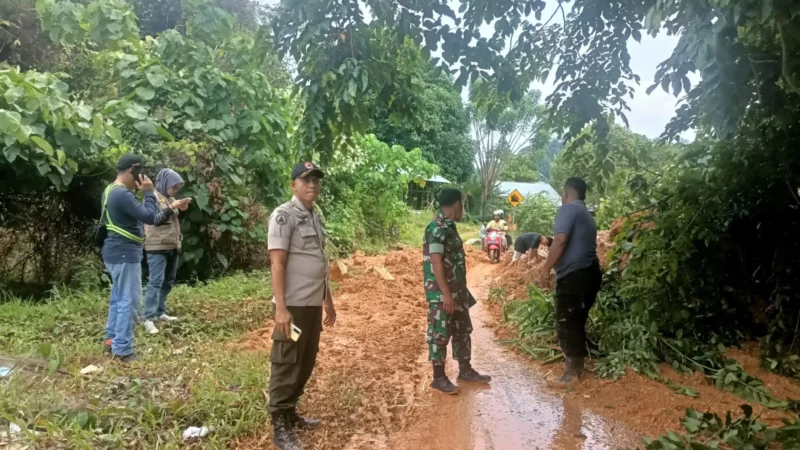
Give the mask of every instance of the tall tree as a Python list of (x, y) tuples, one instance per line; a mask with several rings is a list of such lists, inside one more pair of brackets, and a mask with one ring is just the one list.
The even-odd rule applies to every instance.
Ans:
[(538, 91), (530, 91), (517, 103), (511, 103), (501, 111), (480, 106), (475, 100), (482, 87), (479, 82), (472, 89), (471, 124), (476, 140), (476, 165), (481, 183), (481, 200), (484, 205), (499, 180), (499, 176), (506, 165), (524, 149), (539, 148), (543, 147), (548, 135), (544, 122), (546, 111), (539, 103), (540, 95)]
[(465, 181), (472, 172), (475, 153), (474, 143), (469, 133), (469, 118), (460, 96), (449, 76), (433, 69), (428, 61), (421, 59), (420, 76), (420, 92), (416, 100), (415, 113), (404, 120), (396, 119), (386, 106), (376, 105), (372, 117), (371, 131), (381, 140), (391, 145), (401, 145), (410, 151), (415, 148), (421, 149), (424, 157), (441, 168), (441, 174), (450, 181), (459, 182)]

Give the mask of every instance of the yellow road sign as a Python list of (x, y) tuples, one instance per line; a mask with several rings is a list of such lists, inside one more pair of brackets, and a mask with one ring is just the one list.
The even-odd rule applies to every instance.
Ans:
[(515, 189), (507, 198), (507, 201), (514, 207), (516, 207), (525, 199), (519, 191)]

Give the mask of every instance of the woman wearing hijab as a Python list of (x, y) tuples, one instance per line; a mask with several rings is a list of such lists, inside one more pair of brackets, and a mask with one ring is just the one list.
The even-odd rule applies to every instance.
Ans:
[[(147, 259), (149, 278), (145, 295), (145, 304), (144, 325), (147, 333), (154, 334), (159, 332), (154, 323), (155, 320), (173, 321), (177, 318), (166, 314), (166, 299), (175, 281), (181, 247), (182, 236), (178, 216), (177, 213), (160, 222), (145, 227), (145, 239), (144, 246)], [(184, 181), (178, 173), (170, 169), (164, 169), (158, 172), (155, 182), (155, 193), (159, 210), (167, 208), (176, 200), (172, 199), (184, 185)], [(181, 201), (180, 211), (186, 211), (191, 200), (188, 198)]]

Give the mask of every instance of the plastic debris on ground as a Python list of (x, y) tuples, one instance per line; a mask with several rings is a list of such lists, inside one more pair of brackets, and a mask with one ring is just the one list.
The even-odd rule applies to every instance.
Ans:
[(80, 375), (85, 375), (100, 372), (103, 370), (102, 368), (94, 365), (89, 365), (80, 370)]
[(205, 426), (200, 427), (196, 427), (192, 426), (183, 431), (183, 435), (182, 436), (184, 441), (194, 438), (203, 438), (214, 431), (214, 426), (209, 427)]

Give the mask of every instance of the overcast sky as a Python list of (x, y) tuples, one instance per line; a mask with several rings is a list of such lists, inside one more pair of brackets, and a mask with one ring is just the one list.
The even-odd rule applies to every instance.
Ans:
[[(632, 131), (653, 138), (658, 137), (674, 113), (677, 100), (674, 96), (666, 93), (660, 88), (655, 89), (649, 96), (645, 91), (653, 82), (655, 72), (658, 64), (670, 56), (679, 38), (662, 34), (654, 38), (644, 35), (640, 44), (631, 38), (628, 46), (631, 57), (631, 69), (641, 77), (641, 84), (635, 88), (634, 98), (629, 100), (630, 111), (627, 116)], [(545, 97), (553, 91), (552, 76), (546, 83), (532, 86), (542, 91)], [(559, 2), (552, 0), (547, 0), (547, 6), (543, 14), (543, 18), (549, 18)], [(482, 35), (490, 37), (494, 30), (492, 24), (481, 26)], [(459, 0), (450, 0), (450, 7), (457, 12), (460, 4)], [(256, 0), (266, 4), (275, 5), (279, 0)], [(689, 139), (693, 138), (693, 133), (684, 133), (683, 138)], [(553, 22), (562, 22), (559, 13)], [(694, 83), (697, 78), (690, 77)]]

